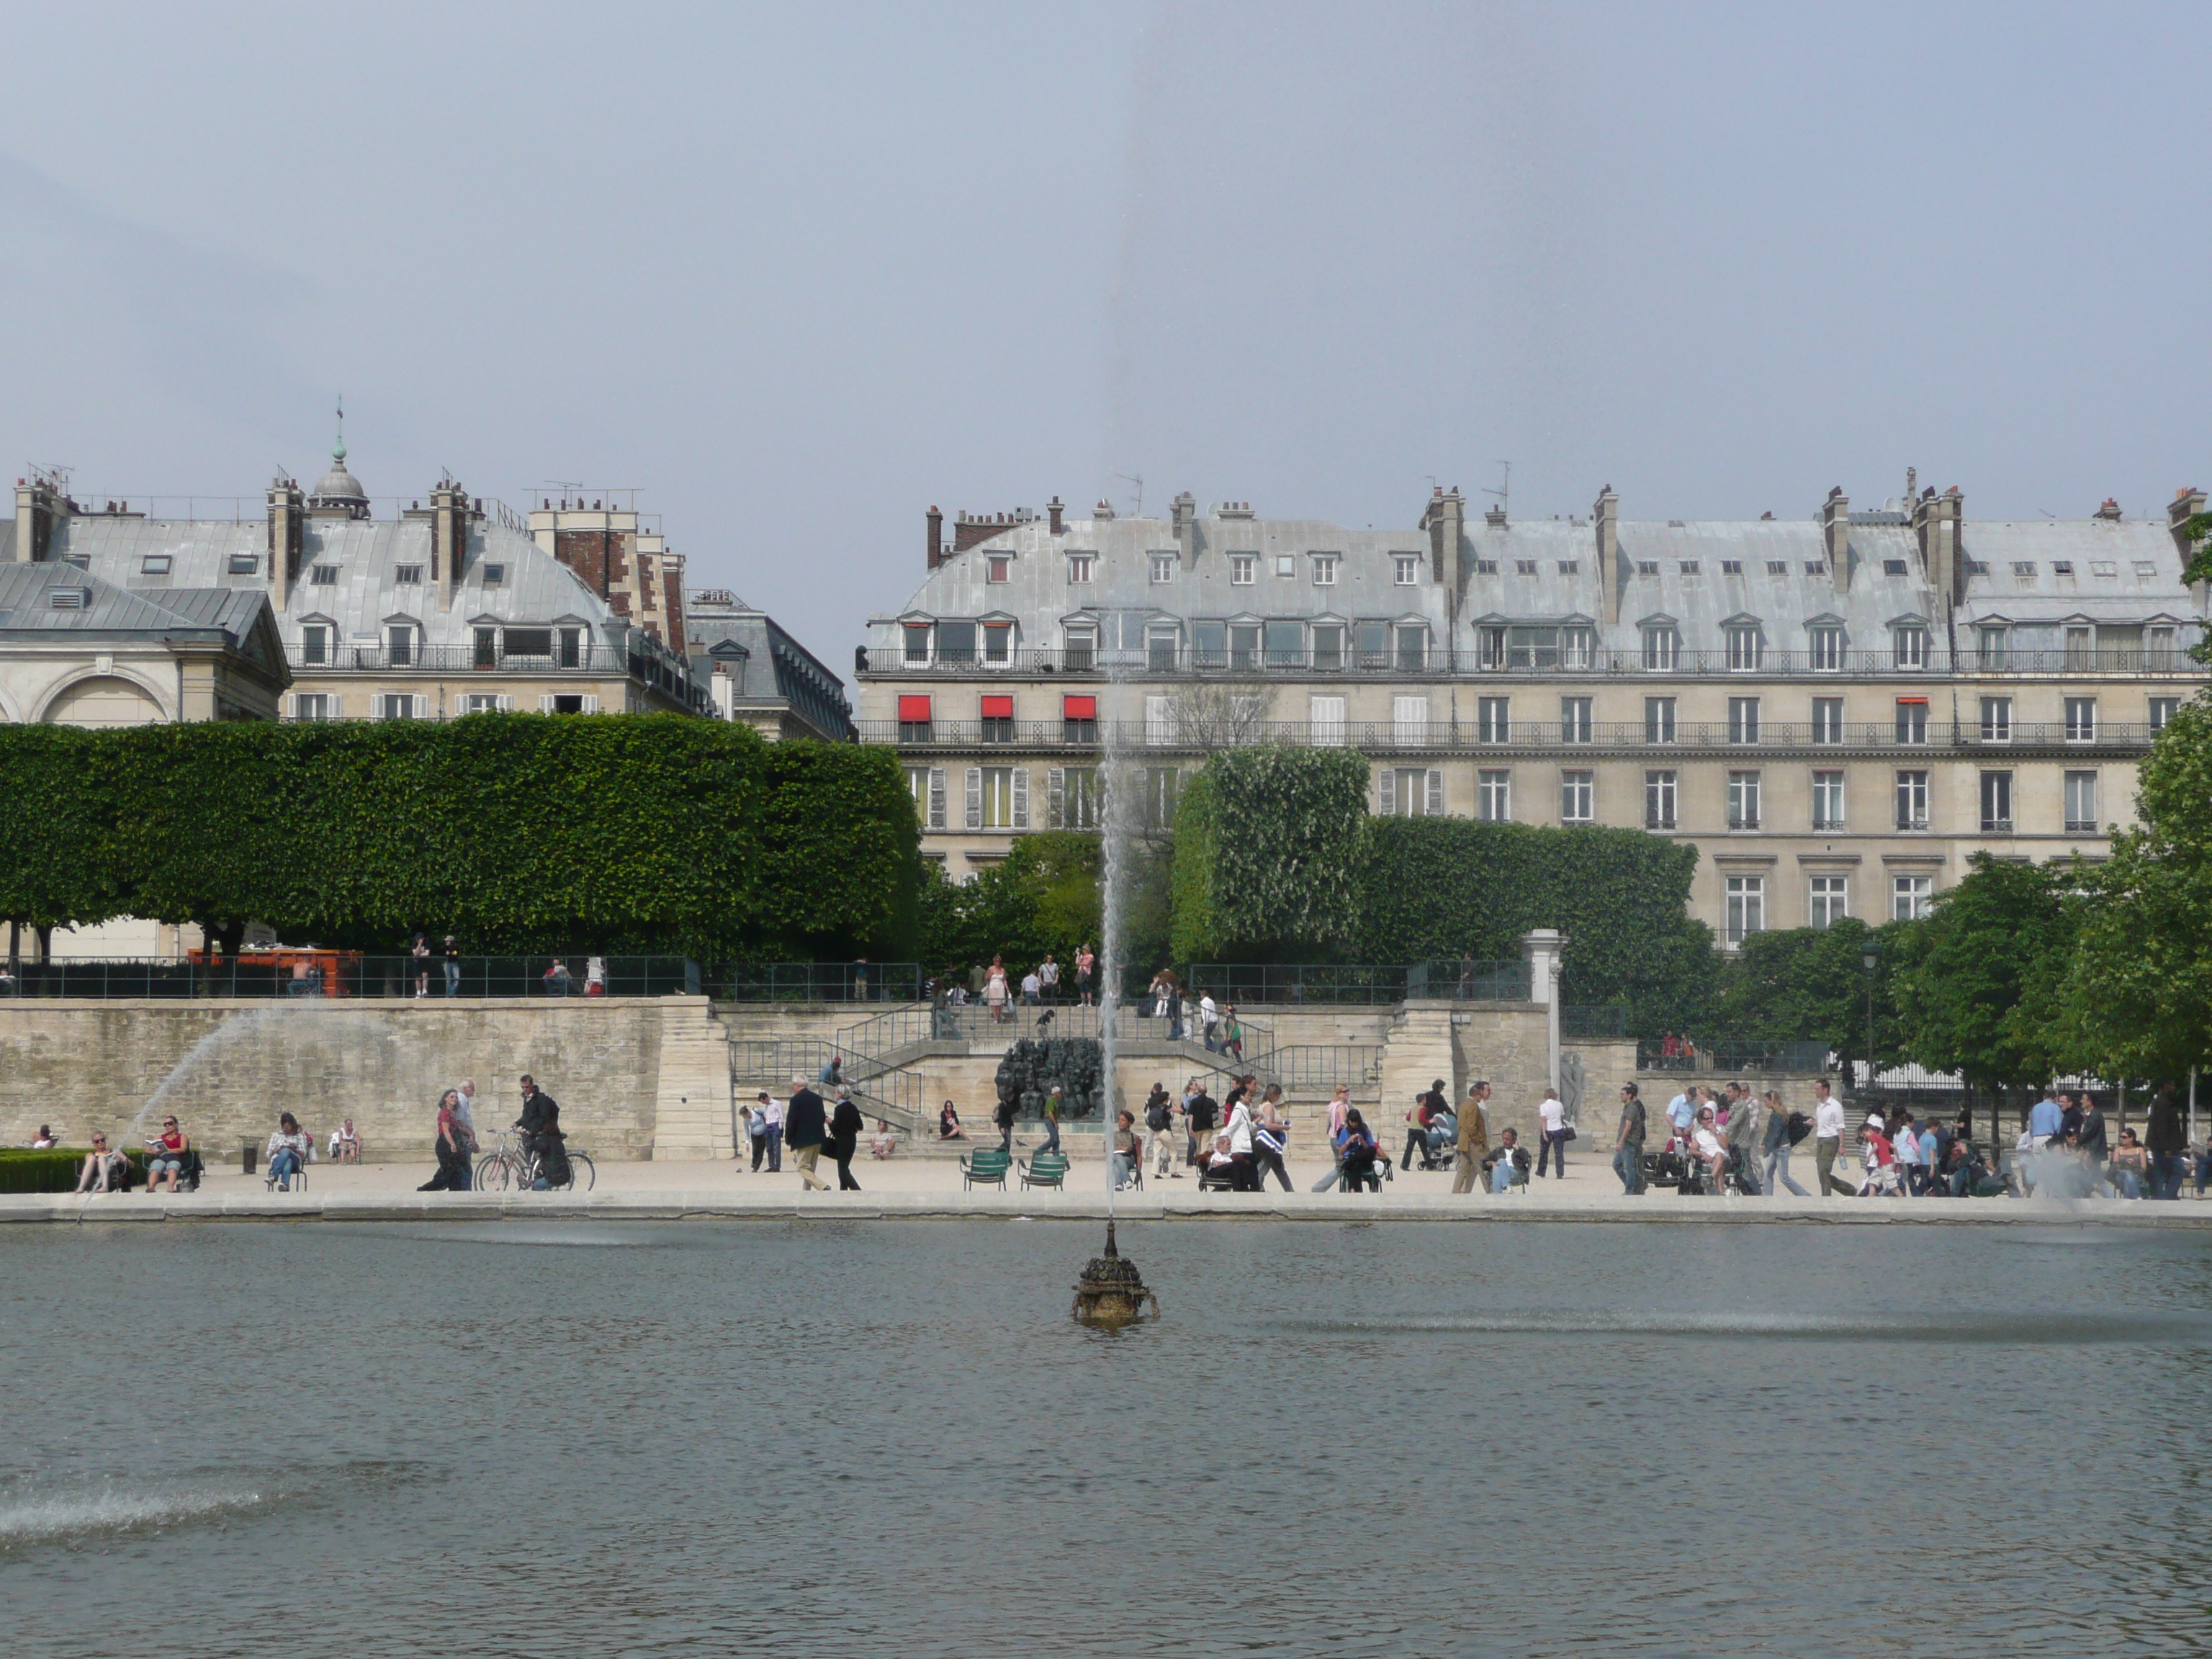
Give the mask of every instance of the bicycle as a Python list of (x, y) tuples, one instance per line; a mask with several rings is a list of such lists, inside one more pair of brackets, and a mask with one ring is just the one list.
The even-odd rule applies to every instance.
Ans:
[[(518, 1146), (519, 1137), (512, 1130), (500, 1132), (498, 1149), (481, 1158), (472, 1177), (478, 1190), (504, 1191), (513, 1188), (532, 1190), (542, 1171), (543, 1159), (534, 1153), (526, 1157)], [(592, 1190), (596, 1177), (595, 1165), (590, 1153), (571, 1146), (565, 1152), (570, 1173), (568, 1181), (551, 1184), (551, 1191)]]

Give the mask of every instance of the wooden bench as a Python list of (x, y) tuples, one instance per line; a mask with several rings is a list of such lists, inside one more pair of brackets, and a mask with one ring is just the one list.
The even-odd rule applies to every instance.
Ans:
[(1003, 1191), (1012, 1160), (1010, 1153), (1003, 1149), (979, 1149), (959, 1159), (964, 1192), (978, 1182), (992, 1185)]
[(1021, 1186), (1024, 1189), (1033, 1187), (1059, 1188), (1064, 1188), (1069, 1161), (1063, 1153), (1047, 1152), (1037, 1154), (1022, 1166), (1020, 1172)]

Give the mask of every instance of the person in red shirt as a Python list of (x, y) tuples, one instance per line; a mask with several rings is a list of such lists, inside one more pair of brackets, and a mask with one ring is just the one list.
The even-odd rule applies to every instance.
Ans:
[(1899, 1190), (1893, 1146), (1886, 1131), (1886, 1121), (1878, 1114), (1869, 1114), (1862, 1130), (1862, 1140), (1868, 1177), (1859, 1195), (1894, 1194)]

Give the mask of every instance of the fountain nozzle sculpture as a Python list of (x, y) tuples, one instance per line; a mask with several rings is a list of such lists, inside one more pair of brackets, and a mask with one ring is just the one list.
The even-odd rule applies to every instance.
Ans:
[(1116, 1328), (1133, 1323), (1144, 1317), (1144, 1304), (1150, 1303), (1152, 1318), (1160, 1316), (1158, 1297), (1144, 1285), (1134, 1263), (1118, 1254), (1113, 1221), (1109, 1221), (1104, 1254), (1091, 1260), (1077, 1283), (1071, 1316), (1079, 1322), (1097, 1327)]

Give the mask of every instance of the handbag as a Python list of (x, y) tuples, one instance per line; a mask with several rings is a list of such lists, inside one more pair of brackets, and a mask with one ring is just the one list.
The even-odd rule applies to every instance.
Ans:
[(1573, 1141), (1578, 1138), (1577, 1132), (1574, 1126), (1569, 1125), (1563, 1127), (1560, 1133), (1560, 1139), (1562, 1144)]

